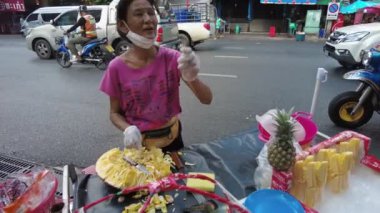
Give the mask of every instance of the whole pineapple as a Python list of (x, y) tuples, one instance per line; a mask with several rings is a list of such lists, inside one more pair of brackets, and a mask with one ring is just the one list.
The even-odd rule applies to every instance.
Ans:
[(291, 111), (287, 112), (284, 110), (278, 110), (274, 117), (276, 124), (276, 129), (275, 136), (268, 148), (268, 159), (269, 163), (275, 170), (280, 171), (288, 171), (292, 167), (295, 162), (296, 153), (293, 145), (294, 135), (294, 123), (291, 117)]

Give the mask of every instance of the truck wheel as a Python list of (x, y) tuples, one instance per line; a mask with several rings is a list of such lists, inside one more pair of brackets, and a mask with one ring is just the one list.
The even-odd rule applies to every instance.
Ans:
[(179, 34), (178, 36), (180, 40), (182, 45), (185, 46), (191, 46), (191, 40), (187, 35), (183, 33), (179, 33)]
[(52, 56), (52, 49), (50, 45), (47, 41), (43, 39), (40, 39), (35, 42), (34, 49), (36, 53), (39, 57), (39, 58), (44, 59), (50, 59)]
[(118, 42), (115, 48), (115, 54), (118, 55), (119, 55), (128, 50), (130, 44), (128, 44), (130, 43), (124, 40), (122, 40)]
[(350, 129), (359, 127), (363, 125), (368, 122), (371, 118), (373, 114), (373, 107), (369, 97), (367, 101), (366, 100), (363, 104), (356, 112), (354, 115), (349, 115), (355, 106), (359, 101), (361, 94), (361, 92), (349, 91), (341, 94), (337, 96), (329, 103), (328, 112), (331, 121), (335, 123), (338, 126), (346, 128), (350, 128)]

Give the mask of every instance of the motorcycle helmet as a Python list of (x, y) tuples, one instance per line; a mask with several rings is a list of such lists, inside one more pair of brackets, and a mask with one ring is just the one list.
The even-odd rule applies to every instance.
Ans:
[(79, 12), (87, 12), (87, 6), (85, 5), (80, 5), (79, 8)]

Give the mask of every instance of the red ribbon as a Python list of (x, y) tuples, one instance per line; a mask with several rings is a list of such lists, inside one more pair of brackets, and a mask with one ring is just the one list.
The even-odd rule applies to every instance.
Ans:
[(377, 157), (370, 155), (368, 155), (364, 157), (361, 161), (362, 164), (378, 172), (380, 172), (380, 160), (376, 158)]

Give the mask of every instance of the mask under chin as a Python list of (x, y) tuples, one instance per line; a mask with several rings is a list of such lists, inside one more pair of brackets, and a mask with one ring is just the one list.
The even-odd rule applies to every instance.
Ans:
[(134, 31), (129, 30), (127, 34), (126, 33), (126, 37), (130, 40), (132, 44), (136, 46), (144, 49), (148, 49), (152, 47), (154, 44), (155, 39), (150, 39), (133, 32)]

